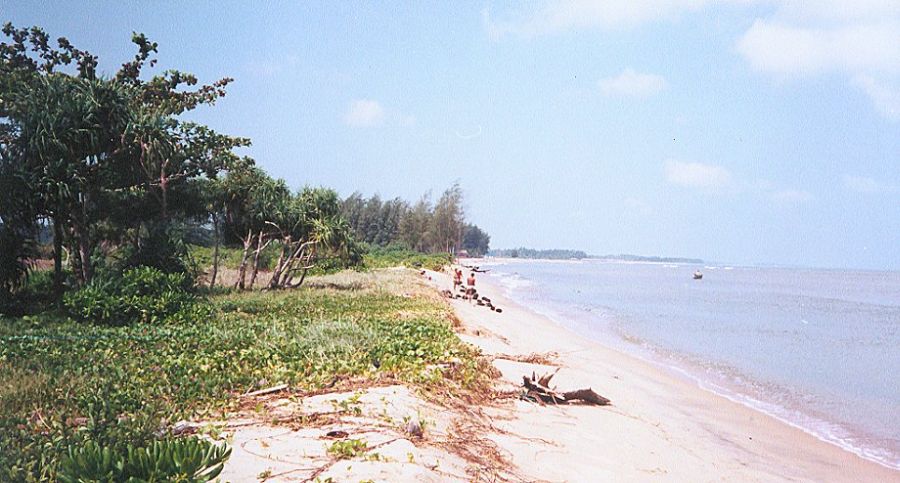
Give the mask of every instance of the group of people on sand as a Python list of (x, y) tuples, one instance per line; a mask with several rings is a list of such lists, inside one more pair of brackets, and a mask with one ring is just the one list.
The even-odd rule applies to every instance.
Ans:
[(480, 297), (476, 290), (476, 284), (475, 271), (471, 272), (465, 282), (465, 291), (460, 290), (463, 283), (463, 270), (456, 268), (451, 269), (453, 277), (453, 287), (452, 291), (445, 291), (448, 297), (455, 298), (455, 293), (463, 292), (463, 299), (480, 306), (485, 306), (494, 312), (501, 313), (502, 309), (494, 306), (490, 299), (486, 297)]
[[(475, 283), (476, 285), (475, 273), (472, 271), (466, 281), (466, 286), (464, 298), (466, 300), (472, 301), (476, 296)], [(462, 283), (463, 271), (457, 268), (458, 269), (453, 269), (453, 293), (456, 293)]]

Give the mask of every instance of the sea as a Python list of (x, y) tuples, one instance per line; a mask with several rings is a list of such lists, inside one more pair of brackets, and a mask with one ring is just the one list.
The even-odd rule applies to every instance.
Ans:
[[(558, 324), (611, 347), (654, 362), (696, 382), (701, 387), (768, 414), (863, 457), (900, 470), (900, 272), (682, 264), (581, 260), (552, 261), (487, 259), (479, 265), (490, 270), (487, 275), (504, 287), (508, 298), (554, 319)], [(700, 281), (691, 277), (696, 269), (704, 274)]]

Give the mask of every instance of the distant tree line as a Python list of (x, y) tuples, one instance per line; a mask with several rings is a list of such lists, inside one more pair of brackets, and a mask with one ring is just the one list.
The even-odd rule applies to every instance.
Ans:
[(598, 258), (606, 260), (627, 261), (662, 263), (680, 263), (701, 264), (705, 262), (701, 259), (694, 258), (674, 257), (646, 256), (627, 254), (621, 254), (617, 255), (611, 255), (597, 256), (592, 258)]
[(538, 259), (578, 259), (589, 258), (585, 252), (579, 250), (559, 249), (542, 249), (544, 250), (520, 247), (522, 248), (504, 249), (489, 250), (488, 255), (496, 257), (511, 258)]
[(445, 190), (436, 203), (432, 203), (427, 194), (412, 204), (400, 198), (384, 200), (377, 194), (367, 198), (357, 191), (342, 201), (342, 214), (351, 228), (356, 240), (370, 245), (379, 247), (398, 246), (425, 253), (445, 252), (455, 254), (463, 249), (473, 256), (484, 256), (489, 249), (490, 236), (475, 225), (468, 223), (465, 218), (462, 191), (458, 183)]

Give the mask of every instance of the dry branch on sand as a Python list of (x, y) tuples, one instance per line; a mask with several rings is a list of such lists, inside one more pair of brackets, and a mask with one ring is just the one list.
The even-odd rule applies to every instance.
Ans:
[(556, 360), (559, 355), (558, 353), (551, 351), (550, 352), (538, 353), (537, 352), (521, 355), (515, 355), (500, 353), (493, 355), (491, 359), (500, 359), (518, 362), (551, 366), (558, 366)]
[(526, 388), (522, 398), (541, 403), (560, 404), (567, 404), (574, 401), (581, 401), (585, 403), (597, 405), (606, 405), (610, 404), (610, 400), (596, 393), (590, 388), (569, 391), (561, 393), (557, 391), (555, 387), (551, 389), (549, 385), (551, 378), (558, 372), (558, 368), (557, 371), (545, 374), (538, 378), (533, 371), (530, 379), (527, 375), (523, 377), (523, 386)]

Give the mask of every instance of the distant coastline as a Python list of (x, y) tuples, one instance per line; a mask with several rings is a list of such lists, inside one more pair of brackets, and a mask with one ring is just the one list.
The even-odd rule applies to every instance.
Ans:
[(605, 260), (625, 261), (644, 262), (669, 263), (677, 263), (700, 264), (706, 263), (702, 259), (678, 257), (643, 256), (639, 255), (623, 254), (618, 255), (591, 256), (588, 258), (593, 258)]
[(564, 260), (577, 259), (593, 259), (638, 262), (673, 263), (682, 263), (699, 264), (706, 263), (702, 259), (679, 257), (646, 256), (629, 254), (607, 255), (590, 255), (581, 250), (563, 249), (535, 249), (522, 247), (510, 249), (493, 249), (486, 254), (492, 257), (505, 258)]

